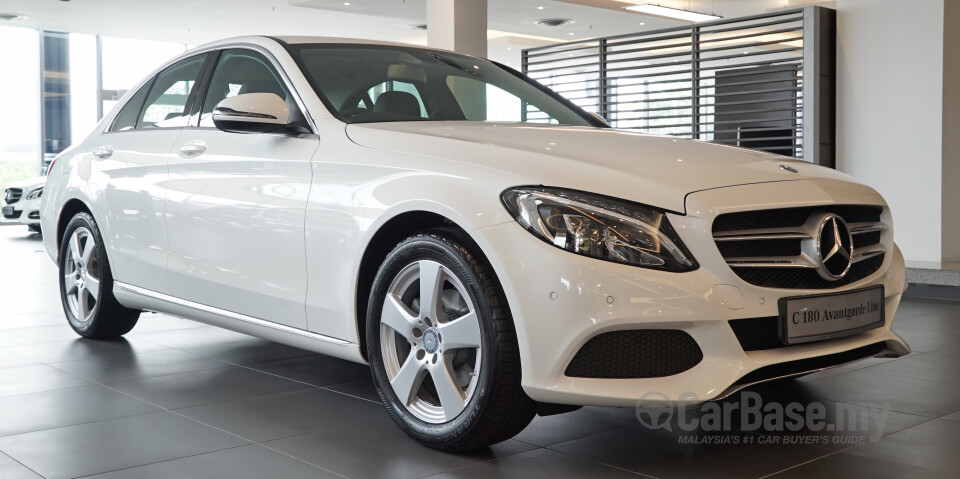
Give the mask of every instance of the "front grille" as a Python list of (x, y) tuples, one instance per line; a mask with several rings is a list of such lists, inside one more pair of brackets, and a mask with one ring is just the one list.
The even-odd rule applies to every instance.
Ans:
[(666, 329), (640, 329), (606, 332), (593, 337), (581, 348), (567, 367), (564, 375), (571, 377), (619, 379), (664, 377), (677, 374), (696, 366), (703, 358), (702, 352), (694, 339), (685, 331)]
[(7, 204), (12, 204), (18, 202), (21, 198), (23, 193), (22, 189), (16, 188), (9, 188), (5, 190), (5, 200)]
[(779, 316), (768, 317), (750, 318), (730, 320), (729, 323), (739, 342), (744, 351), (752, 351), (774, 349), (786, 346), (780, 338), (778, 328)]
[[(757, 286), (786, 289), (832, 289), (864, 279), (879, 269), (885, 257), (886, 247), (881, 241), (887, 226), (881, 221), (882, 207), (870, 205), (830, 205), (824, 206), (777, 209), (731, 213), (718, 216), (712, 226), (714, 239), (719, 251), (733, 271), (743, 280)], [(825, 279), (818, 272), (819, 261), (816, 244), (820, 220), (830, 213), (839, 216), (849, 227), (853, 240), (853, 263), (845, 276), (838, 280)]]
[(877, 271), (883, 263), (884, 255), (882, 254), (852, 265), (848, 273), (841, 280), (833, 281), (824, 279), (814, 269), (786, 268), (734, 268), (734, 272), (748, 283), (763, 287), (789, 289), (831, 289), (851, 284), (864, 278)]

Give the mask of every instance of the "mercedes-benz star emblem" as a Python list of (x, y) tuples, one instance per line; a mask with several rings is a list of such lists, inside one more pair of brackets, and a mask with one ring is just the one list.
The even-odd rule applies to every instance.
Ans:
[(785, 164), (780, 164), (779, 166), (782, 170), (794, 173), (798, 173), (798, 170), (789, 165)]
[(819, 264), (818, 271), (824, 279), (836, 281), (843, 278), (849, 270), (852, 264), (853, 248), (852, 235), (849, 228), (843, 219), (836, 215), (830, 214), (823, 217), (820, 223), (817, 241)]

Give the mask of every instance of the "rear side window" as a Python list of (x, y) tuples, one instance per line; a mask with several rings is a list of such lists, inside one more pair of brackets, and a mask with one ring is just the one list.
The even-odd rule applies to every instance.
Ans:
[(224, 99), (241, 94), (254, 93), (273, 93), (286, 101), (289, 107), (294, 105), (287, 89), (276, 71), (264, 56), (254, 51), (243, 49), (232, 49), (224, 52), (218, 61), (209, 85), (201, 112), (200, 127), (213, 127), (212, 113), (217, 104)]
[(137, 91), (125, 105), (115, 119), (113, 124), (109, 130), (110, 132), (130, 130), (134, 129), (143, 105), (150, 88), (152, 81), (145, 84), (141, 89)]
[(202, 54), (183, 60), (169, 67), (158, 74), (150, 90), (136, 126), (139, 129), (182, 127), (187, 125), (190, 112), (190, 105), (195, 94), (195, 90), (206, 55)]

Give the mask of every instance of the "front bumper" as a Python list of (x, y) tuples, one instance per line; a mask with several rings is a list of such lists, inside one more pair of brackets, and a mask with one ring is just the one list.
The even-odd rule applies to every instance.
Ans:
[(25, 225), (40, 225), (40, 220), (39, 211), (42, 198), (32, 199), (28, 200), (24, 198), (11, 205), (9, 205), (3, 202), (2, 206), (2, 210), (3, 221), (12, 222)]
[[(883, 199), (867, 187), (830, 180), (756, 184), (699, 192), (687, 196), (687, 215), (670, 215), (669, 220), (702, 267), (690, 273), (670, 273), (601, 261), (564, 252), (537, 239), (515, 222), (477, 229), (472, 235), (490, 259), (504, 288), (516, 325), (521, 352), (523, 388), (532, 399), (549, 403), (632, 407), (641, 402), (679, 401), (696, 402), (719, 398), (750, 383), (838, 365), (876, 355), (897, 356), (909, 353), (909, 346), (890, 329), (905, 285), (903, 258), (893, 244), (880, 269), (862, 280), (833, 290), (776, 289), (753, 286), (743, 281), (726, 265), (711, 237), (712, 218), (727, 212), (824, 204), (883, 204)], [(728, 320), (778, 316), (777, 303), (783, 297), (858, 289), (879, 284), (885, 285), (886, 324), (878, 328), (854, 336), (760, 351), (744, 351), (730, 326)], [(690, 335), (701, 349), (704, 358), (692, 368), (671, 376), (637, 379), (602, 379), (565, 376), (567, 366), (586, 341), (602, 333), (622, 329), (679, 329)]]

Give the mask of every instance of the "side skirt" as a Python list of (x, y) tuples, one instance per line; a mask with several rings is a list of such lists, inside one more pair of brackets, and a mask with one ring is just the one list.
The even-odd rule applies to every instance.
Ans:
[(120, 282), (115, 282), (113, 292), (119, 302), (127, 307), (164, 313), (185, 319), (192, 320), (295, 347), (359, 363), (366, 363), (356, 343), (268, 321), (178, 298)]

